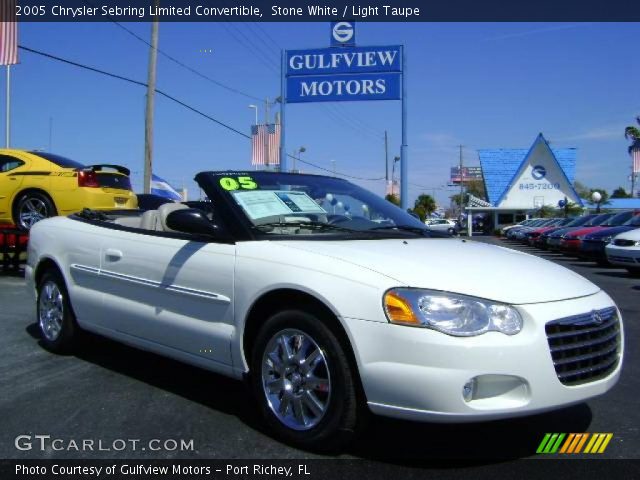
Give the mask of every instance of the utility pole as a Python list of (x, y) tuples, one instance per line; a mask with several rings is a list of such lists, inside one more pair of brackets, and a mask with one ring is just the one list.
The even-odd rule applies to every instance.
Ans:
[[(151, 37), (151, 45), (149, 55), (148, 75), (145, 122), (145, 148), (144, 171), (144, 193), (150, 193), (151, 189), (153, 154), (153, 127), (154, 105), (154, 100), (156, 85), (156, 78), (157, 56), (159, 19), (156, 13), (153, 18)], [(157, 13), (159, 5), (159, 0), (154, 0), (154, 8)]]
[(384, 134), (384, 138), (385, 158), (385, 170), (386, 174), (385, 176), (388, 187), (389, 178), (388, 157), (388, 138), (387, 131), (385, 130)]
[(459, 164), (460, 186), (460, 196), (459, 198), (460, 212), (461, 217), (463, 213), (464, 200), (463, 193), (464, 189), (463, 172), (463, 145), (459, 145)]
[(264, 149), (265, 161), (266, 169), (269, 170), (269, 153), (268, 142), (269, 128), (268, 130), (270, 111), (270, 102), (268, 96), (265, 100), (265, 114), (264, 137), (263, 135), (264, 143)]

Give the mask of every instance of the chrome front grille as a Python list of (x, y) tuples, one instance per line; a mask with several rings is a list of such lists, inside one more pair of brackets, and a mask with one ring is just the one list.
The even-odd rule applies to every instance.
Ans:
[(621, 336), (619, 319), (615, 307), (604, 309), (553, 321), (546, 324), (545, 329), (556, 373), (560, 381), (565, 385), (579, 385), (600, 379), (610, 374), (619, 364)]

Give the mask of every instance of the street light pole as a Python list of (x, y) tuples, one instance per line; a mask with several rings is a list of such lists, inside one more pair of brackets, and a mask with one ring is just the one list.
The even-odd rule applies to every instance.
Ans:
[(297, 153), (297, 159), (299, 162), (301, 157), (301, 153), (307, 152), (306, 151), (306, 147), (302, 146), (294, 152), (293, 159), (293, 166), (292, 171), (293, 173), (297, 173), (296, 166), (296, 151)]
[(255, 105), (252, 104), (247, 106), (249, 107), (247, 108), (254, 109), (255, 113), (255, 123), (254, 123), (257, 127), (258, 123), (258, 107)]

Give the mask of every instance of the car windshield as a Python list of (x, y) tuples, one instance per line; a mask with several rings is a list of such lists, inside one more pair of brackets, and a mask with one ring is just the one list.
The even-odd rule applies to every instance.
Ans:
[(633, 217), (623, 224), (626, 226), (633, 226), (640, 227), (640, 213), (636, 213)]
[(585, 227), (595, 226), (599, 226), (603, 224), (606, 220), (610, 218), (613, 214), (601, 214), (593, 218), (589, 221), (584, 224)]
[(576, 218), (566, 225), (568, 227), (572, 227), (584, 225), (586, 223), (590, 220), (596, 217), (594, 216), (596, 215), (585, 215), (587, 216), (583, 216)]
[(213, 188), (217, 193), (230, 199), (235, 208), (242, 212), (250, 223), (250, 227), (258, 234), (296, 236), (327, 234), (353, 236), (380, 236), (391, 234), (430, 236), (428, 228), (419, 220), (388, 201), (366, 190), (343, 179), (314, 175), (268, 172), (208, 172), (197, 175), (196, 180), (206, 190)]
[(621, 226), (633, 216), (633, 211), (627, 211), (615, 215), (610, 218), (601, 225), (603, 226)]

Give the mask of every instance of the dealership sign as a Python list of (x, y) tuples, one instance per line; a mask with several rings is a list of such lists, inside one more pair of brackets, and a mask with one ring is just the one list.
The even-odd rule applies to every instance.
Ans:
[(355, 46), (355, 23), (348, 21), (331, 22), (329, 48), (297, 50), (283, 50), (281, 60), (281, 101), (280, 108), (282, 128), (280, 137), (281, 169), (286, 171), (285, 112), (287, 103), (302, 103), (384, 100), (401, 100), (401, 123), (400, 168), (401, 186), (400, 202), (403, 209), (408, 208), (408, 177), (406, 77), (405, 53), (404, 46)]
[(334, 101), (385, 100), (396, 100), (401, 99), (402, 46), (387, 46), (385, 47), (347, 47), (305, 50), (290, 50), (286, 52), (286, 77), (287, 103)]
[(351, 46), (355, 45), (355, 22), (339, 21), (341, 22), (332, 22), (331, 27), (331, 46), (335, 47), (338, 46)]

